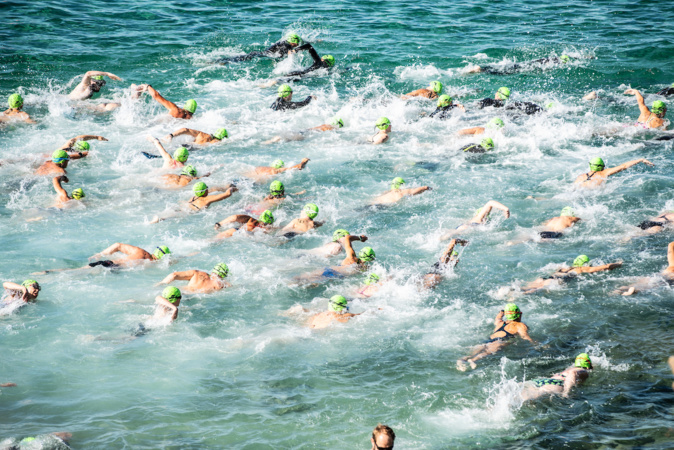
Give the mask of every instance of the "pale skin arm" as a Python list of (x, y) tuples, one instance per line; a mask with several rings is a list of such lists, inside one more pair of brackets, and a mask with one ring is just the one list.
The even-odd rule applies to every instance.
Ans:
[(471, 135), (482, 134), (486, 131), (484, 127), (471, 127), (473, 128), (468, 128), (460, 130), (457, 134), (460, 135)]
[(484, 205), (481, 210), (477, 215), (472, 218), (472, 222), (482, 223), (491, 211), (493, 207), (502, 211), (503, 211), (505, 218), (510, 218), (510, 213), (509, 208), (502, 204), (493, 200), (491, 200)]
[(3, 284), (3, 288), (7, 290), (12, 290), (22, 292), (22, 299), (26, 299), (28, 292), (27, 288), (21, 285), (11, 282), (4, 282)]
[(565, 378), (564, 387), (562, 394), (563, 397), (568, 397), (569, 394), (571, 389), (575, 386), (577, 377), (577, 372), (575, 371), (571, 371), (571, 373), (568, 373)]
[(242, 215), (233, 215), (219, 222), (216, 222), (215, 227), (217, 229), (221, 227), (223, 225), (230, 223), (240, 223), (244, 224), (248, 222), (252, 217), (248, 215), (240, 214)]
[(158, 295), (155, 299), (155, 304), (162, 306), (166, 308), (170, 311), (172, 312), (172, 321), (176, 318), (178, 310), (178, 307), (164, 298)]
[(175, 280), (189, 280), (193, 277), (197, 270), (190, 270), (188, 271), (178, 272), (174, 272), (170, 274), (166, 277), (160, 282), (157, 284), (169, 284)]
[(53, 186), (58, 196), (59, 200), (64, 202), (70, 200), (70, 198), (68, 194), (65, 190), (61, 185), (62, 182), (69, 182), (68, 176), (57, 176), (52, 179)]
[(171, 155), (167, 152), (166, 151), (158, 139), (151, 136), (147, 136), (149, 141), (154, 143), (156, 148), (157, 148), (165, 162), (166, 164), (170, 163), (174, 161)]
[(182, 110), (180, 108), (172, 102), (164, 98), (151, 86), (148, 84), (146, 89), (150, 96), (159, 103), (171, 112), (178, 112)]
[(522, 324), (524, 326), (520, 327), (519, 326), (518, 332), (519, 336), (535, 345), (538, 343), (532, 339), (529, 335), (528, 332), (528, 328), (526, 325)]
[(115, 243), (106, 249), (97, 254), (96, 254), (88, 259), (93, 259), (97, 258), (101, 256), (108, 256), (113, 254), (119, 252), (123, 253), (129, 256), (139, 251), (144, 251), (137, 247), (131, 245), (120, 243)]
[(647, 160), (643, 158), (627, 162), (615, 167), (607, 169), (603, 171), (606, 176), (609, 176), (620, 172), (626, 170), (626, 169), (635, 165), (641, 163), (654, 167), (654, 164)]
[(629, 89), (625, 91), (625, 94), (634, 95), (637, 101), (638, 106), (641, 114), (640, 118), (648, 116), (651, 112), (645, 104), (643, 97), (638, 90), (634, 89)]
[(670, 267), (674, 266), (674, 242), (671, 242), (668, 246), (667, 256), (668, 260), (668, 264)]
[(586, 267), (581, 267), (573, 269), (578, 273), (592, 273), (611, 270), (618, 268), (622, 266), (622, 262), (616, 262), (598, 266)]
[(73, 145), (79, 140), (86, 141), (91, 140), (108, 141), (107, 139), (102, 136), (94, 135), (79, 135), (66, 141), (60, 148), (61, 149), (69, 148)]
[(417, 195), (422, 193), (428, 190), (431, 190), (431, 188), (427, 186), (421, 186), (423, 187), (404, 189), (400, 190), (400, 191), (403, 195), (410, 196)]
[(91, 77), (96, 76), (106, 76), (111, 79), (114, 80), (118, 81), (122, 81), (123, 80), (119, 77), (111, 73), (102, 71), (90, 71), (86, 72), (83, 78), (82, 83), (89, 85)]
[(298, 170), (302, 170), (310, 160), (311, 159), (305, 158), (300, 162), (300, 163), (290, 167), (278, 169), (277, 168), (278, 172), (277, 173), (285, 172), (285, 171), (297, 169)]
[(201, 132), (197, 130), (186, 128), (182, 128), (178, 130), (165, 136), (163, 139), (165, 142), (169, 142), (175, 137), (183, 135), (188, 135), (196, 138)]
[(220, 191), (224, 189), (227, 190), (223, 193), (215, 195), (209, 195), (206, 199), (205, 204), (209, 205), (215, 202), (223, 200), (229, 197), (238, 190), (237, 188), (232, 186), (227, 188), (217, 188), (209, 189), (209, 191)]
[(343, 237), (339, 240), (343, 247), (345, 251), (347, 256), (344, 261), (352, 260), (355, 261), (358, 259), (355, 251), (352, 246), (352, 241), (357, 240), (363, 242), (367, 241), (367, 237), (363, 235), (361, 236), (356, 236), (351, 235)]
[(380, 144), (386, 141), (389, 137), (387, 133), (382, 133), (380, 132), (372, 139), (372, 143), (375, 144)]
[(454, 238), (449, 243), (447, 248), (439, 260), (444, 264), (448, 263), (450, 259), (456, 245), (462, 245), (464, 246), (468, 244), (468, 241), (462, 239), (458, 239)]

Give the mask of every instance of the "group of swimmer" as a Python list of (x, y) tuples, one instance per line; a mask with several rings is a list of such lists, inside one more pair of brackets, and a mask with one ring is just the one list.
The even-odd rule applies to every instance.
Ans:
[[(162, 183), (168, 188), (182, 188), (192, 184), (192, 198), (172, 211), (157, 214), (149, 223), (154, 223), (201, 211), (213, 204), (228, 199), (238, 191), (236, 185), (210, 186), (204, 181), (211, 173), (199, 173), (194, 165), (187, 164), (191, 152), (198, 148), (181, 146), (171, 154), (164, 146), (180, 135), (194, 138), (192, 146), (205, 147), (223, 142), (230, 136), (224, 127), (210, 133), (183, 127), (169, 133), (161, 139), (148, 137), (159, 155), (143, 152), (146, 157), (162, 159)], [(259, 203), (243, 213), (231, 215), (215, 223), (215, 240), (231, 238), (235, 233), (276, 233), (287, 240), (324, 224), (315, 220), (319, 213), (319, 205), (307, 202), (298, 217), (282, 227), (277, 226), (274, 213), (289, 195), (280, 179), (269, 182), (269, 194)], [(342, 263), (297, 276), (292, 283), (311, 284), (365, 273), (362, 284), (352, 297), (370, 298), (390, 279), (371, 270), (377, 254), (371, 246), (354, 247), (354, 242), (365, 243), (368, 237), (337, 228), (330, 242), (308, 253), (328, 257), (345, 253)], [(271, 109), (277, 111), (294, 110), (308, 105), (315, 97), (311, 96), (293, 103), (293, 88), (287, 83), (318, 72), (333, 70), (336, 60), (332, 55), (319, 56), (311, 44), (303, 42), (298, 35), (292, 33), (265, 50), (219, 60), (218, 64), (240, 63), (255, 58), (279, 58), (306, 50), (314, 61), (311, 66), (267, 83), (268, 87), (281, 82)], [(168, 285), (155, 299), (156, 309), (152, 320), (170, 322), (177, 318), (183, 292), (209, 293), (228, 288), (229, 267), (222, 261), (217, 261), (211, 270), (188, 270), (169, 273), (158, 285)], [(80, 186), (69, 193), (62, 185), (71, 181), (66, 172), (70, 161), (87, 157), (91, 149), (90, 140), (107, 141), (103, 136), (79, 135), (68, 140), (51, 154), (51, 158), (36, 169), (35, 175), (51, 176), (56, 196), (54, 206), (61, 209), (70, 202), (85, 199), (85, 190)], [(447, 270), (458, 263), (460, 255), (470, 242), (458, 236), (486, 224), (493, 210), (501, 211), (506, 219), (510, 216), (510, 208), (492, 199), (478, 210), (467, 222), (444, 234), (441, 239), (450, 241), (437, 262), (418, 282), (419, 290), (432, 289), (441, 283)], [(517, 336), (535, 344), (521, 318), (523, 313), (515, 303), (509, 301), (493, 320), (495, 328), (488, 340), (457, 361), (457, 368), (463, 371), (477, 366), (476, 362), (501, 350)], [(586, 353), (579, 353), (571, 366), (546, 378), (538, 378), (523, 385), (522, 398), (526, 401), (545, 395), (568, 395), (571, 388), (587, 379), (592, 369), (591, 357)], [(37, 274), (69, 270), (87, 270), (94, 267), (119, 268), (158, 261), (172, 253), (167, 245), (161, 245), (149, 250), (125, 243), (116, 243), (89, 258), (91, 262), (81, 268), (48, 270)], [(622, 262), (591, 266), (589, 256), (581, 255), (573, 261), (572, 266), (558, 270), (550, 276), (532, 281), (521, 289), (523, 294), (530, 294), (578, 275), (616, 269)], [(401, 95), (403, 99), (419, 98), (436, 101), (436, 108), (427, 117), (445, 120), (457, 111), (465, 112), (470, 107), (453, 101), (440, 81), (432, 81), (429, 86)], [(593, 158), (589, 163), (590, 171), (578, 176), (575, 182), (579, 187), (594, 188), (604, 183), (608, 178), (637, 164), (654, 165), (642, 158), (608, 168), (602, 158)], [(347, 297), (338, 293), (329, 299), (327, 310), (311, 315), (306, 322), (313, 329), (329, 327), (334, 322), (346, 322), (360, 314), (350, 312)], [(461, 129), (457, 135), (484, 136), (480, 141), (466, 145), (461, 150), (468, 153), (484, 153), (494, 149), (494, 136), (505, 128), (505, 121), (494, 116), (485, 125)], [(171, 118), (191, 120), (197, 110), (197, 101), (190, 99), (181, 107), (165, 98), (148, 83), (130, 86), (133, 99), (147, 94), (167, 110)], [(481, 99), (473, 108), (499, 108), (519, 114), (542, 114), (546, 109), (531, 102), (511, 101), (511, 90), (504, 86), (496, 91), (493, 98)], [(640, 91), (629, 89), (624, 93), (635, 96), (640, 113), (636, 123), (640, 128), (667, 129), (666, 104), (658, 99), (648, 108)], [(538, 236), (540, 242), (562, 238), (567, 230), (582, 221), (570, 207), (564, 207), (560, 214), (544, 222)], [(72, 101), (81, 102), (89, 99), (105, 85), (105, 78), (122, 81), (116, 74), (90, 70), (68, 96)], [(373, 207), (393, 204), (404, 198), (432, 191), (430, 186), (407, 187), (404, 179), (397, 177), (391, 181), (390, 189), (368, 202)], [(267, 166), (256, 167), (244, 175), (259, 183), (264, 183), (289, 170), (303, 170), (310, 160), (304, 157), (299, 163), (286, 167), (285, 162), (277, 160)], [(569, 63), (572, 57), (564, 55), (506, 67), (490, 66), (471, 68), (470, 73), (508, 74), (529, 67)], [(3, 286), (10, 296), (26, 303), (37, 299), (41, 287), (37, 280), (27, 279), (21, 283), (5, 282)], [(9, 109), (0, 115), (0, 122), (21, 121), (31, 124), (36, 123), (23, 109), (23, 97), (15, 92), (8, 99)], [(275, 136), (264, 144), (304, 139), (306, 131), (325, 132), (340, 130), (344, 125), (342, 118), (334, 117), (329, 122), (290, 136)], [(368, 140), (374, 145), (384, 144), (391, 138), (392, 122), (386, 117), (381, 117), (374, 122), (376, 133)], [(650, 233), (662, 231), (667, 224), (674, 221), (674, 212), (666, 212), (643, 223), (640, 228)], [(662, 273), (667, 279), (674, 280), (674, 241), (668, 247), (668, 266)], [(620, 288), (618, 292), (626, 296), (649, 287), (649, 282), (640, 280), (632, 285)], [(118, 102), (87, 106), (98, 111), (111, 111), (121, 106)], [(188, 281), (182, 289), (169, 285), (177, 281)], [(667, 96), (674, 94), (674, 87), (658, 94)], [(513, 245), (529, 240), (525, 238), (507, 243)], [(294, 308), (288, 314), (307, 311)]]

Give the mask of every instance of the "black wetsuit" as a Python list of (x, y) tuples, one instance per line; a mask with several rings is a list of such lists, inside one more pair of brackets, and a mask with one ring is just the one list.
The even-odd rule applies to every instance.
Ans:
[(505, 110), (516, 110), (524, 113), (528, 115), (536, 114), (542, 112), (543, 110), (541, 107), (533, 103), (528, 102), (524, 102), (512, 101), (507, 104)]
[(469, 144), (465, 146), (460, 148), (460, 151), (472, 153), (486, 153), (488, 149), (486, 149), (479, 144)]
[(287, 74), (288, 77), (301, 77), (309, 73), (322, 68), (330, 68), (327, 62), (323, 61), (316, 51), (310, 43), (306, 43), (294, 49), (297, 51), (307, 50), (312, 58), (314, 62), (310, 67), (300, 70), (292, 72)]
[(563, 237), (563, 233), (559, 232), (545, 231), (543, 231), (539, 233), (539, 234), (541, 238), (550, 239), (555, 239)]
[(108, 268), (113, 268), (120, 267), (112, 261), (110, 260), (102, 260), (104, 261), (99, 261), (91, 263), (89, 263), (89, 267), (93, 267), (102, 266)]
[(479, 109), (482, 109), (489, 106), (498, 107), (504, 107), (506, 103), (502, 100), (498, 100), (493, 98), (486, 98), (481, 100), (478, 104)]
[(305, 100), (298, 102), (293, 102), (287, 101), (283, 98), (280, 97), (269, 107), (273, 110), (278, 111), (282, 111), (290, 109), (297, 109), (305, 106), (309, 104), (311, 100), (311, 96), (307, 96)]
[(263, 51), (256, 51), (243, 55), (235, 57), (228, 57), (217, 60), (218, 63), (223, 63), (247, 61), (257, 57), (281, 58), (287, 55), (288, 52), (294, 48), (286, 41), (279, 41)]
[(451, 117), (451, 110), (457, 106), (453, 104), (445, 107), (437, 107), (437, 109), (433, 112), (430, 115), (431, 118), (436, 117), (440, 119), (445, 119)]
[(674, 87), (670, 87), (663, 89), (656, 94), (661, 95), (667, 97), (673, 95), (674, 95)]
[(561, 59), (556, 57), (550, 58), (543, 58), (523, 63), (514, 63), (506, 66), (488, 65), (480, 68), (482, 73), (497, 75), (504, 75), (513, 74), (527, 68), (532, 68), (537, 65), (541, 66), (552, 63), (558, 64), (562, 63)]

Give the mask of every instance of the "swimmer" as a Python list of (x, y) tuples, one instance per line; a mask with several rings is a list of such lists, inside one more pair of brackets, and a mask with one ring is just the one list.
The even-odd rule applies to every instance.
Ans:
[(297, 34), (291, 33), (285, 38), (262, 51), (256, 51), (243, 55), (235, 57), (228, 57), (217, 60), (216, 63), (221, 64), (225, 64), (235, 62), (247, 61), (257, 57), (282, 58), (290, 54), (294, 48), (298, 46), (301, 40), (301, 39)]
[(489, 151), (494, 149), (494, 143), (493, 139), (489, 138), (485, 138), (479, 144), (473, 143), (475, 144), (468, 144), (460, 148), (459, 151), (470, 153), (485, 153)]
[(503, 211), (505, 219), (510, 218), (510, 212), (509, 208), (502, 204), (493, 200), (490, 200), (481, 208), (476, 211), (474, 216), (470, 221), (459, 226), (454, 230), (447, 233), (440, 238), (440, 240), (445, 240), (450, 238), (454, 235), (467, 231), (474, 227), (486, 224), (486, 223), (493, 208)]
[(47, 161), (37, 169), (34, 173), (36, 175), (66, 175), (66, 169), (68, 165), (70, 158), (69, 154), (64, 150), (57, 150), (53, 152), (51, 161)]
[(434, 289), (443, 279), (445, 270), (449, 267), (453, 267), (457, 265), (459, 261), (459, 254), (454, 250), (457, 245), (467, 246), (468, 241), (460, 239), (451, 239), (448, 246), (440, 258), (440, 260), (434, 264), (432, 268), (422, 279), (422, 287), (425, 289)]
[(32, 302), (36, 300), (41, 290), (41, 288), (38, 282), (31, 279), (27, 279), (20, 285), (9, 281), (3, 283), (3, 287), (11, 298), (18, 298), (25, 303)]
[(347, 299), (339, 294), (331, 297), (329, 302), (328, 311), (322, 312), (315, 315), (308, 319), (307, 324), (308, 327), (314, 329), (322, 329), (330, 326), (333, 321), (344, 323), (348, 322), (352, 318), (360, 314), (348, 313)]
[(309, 104), (311, 100), (317, 98), (313, 96), (307, 96), (304, 101), (296, 102), (292, 102), (293, 91), (291, 87), (286, 84), (282, 84), (278, 89), (278, 99), (269, 107), (275, 111), (284, 111), (290, 109), (297, 109), (305, 106)]
[(289, 238), (299, 234), (303, 234), (312, 229), (322, 226), (324, 223), (313, 220), (317, 217), (319, 210), (318, 205), (311, 203), (307, 203), (303, 209), (300, 218), (293, 219), (291, 222), (281, 229), (281, 233), (284, 237)]
[(298, 133), (286, 136), (277, 135), (272, 138), (262, 142), (263, 145), (269, 145), (273, 143), (277, 143), (283, 141), (300, 141), (305, 139), (305, 133), (312, 131), (319, 132), (332, 131), (343, 127), (344, 123), (342, 119), (338, 117), (334, 117), (329, 124), (323, 124)]
[(553, 374), (548, 378), (538, 378), (522, 383), (522, 388), (521, 395), (523, 402), (537, 399), (544, 396), (548, 396), (559, 395), (563, 397), (568, 397), (570, 390), (585, 381), (589, 376), (590, 372), (593, 368), (591, 360), (587, 353), (581, 353), (576, 358), (573, 366), (567, 368), (561, 372)]
[(470, 355), (459, 359), (456, 364), (458, 370), (463, 371), (467, 370), (467, 362), (472, 370), (477, 367), (475, 362), (485, 357), (496, 353), (504, 348), (508, 343), (512, 342), (511, 339), (518, 336), (526, 340), (535, 345), (538, 344), (528, 335), (528, 327), (521, 321), (522, 313), (518, 306), (513, 303), (508, 303), (503, 310), (499, 312), (494, 321), (494, 330), (488, 339), (482, 344), (473, 347)]
[(453, 99), (448, 95), (441, 95), (438, 99), (437, 106), (436, 110), (431, 113), (429, 117), (433, 118), (444, 119), (451, 117), (451, 113), (454, 108), (458, 108), (460, 110), (465, 113), (465, 107), (461, 104), (457, 103), (453, 103)]
[(72, 437), (72, 433), (66, 432), (53, 432), (46, 434), (42, 434), (34, 436), (25, 437), (21, 439), (12, 437), (0, 441), (0, 449), (5, 450), (37, 449), (44, 450), (62, 450), (71, 449), (69, 442)]
[[(155, 216), (150, 223), (152, 224), (181, 215), (184, 211), (193, 212), (197, 212), (205, 209), (213, 203), (229, 198), (233, 193), (239, 191), (235, 185), (231, 184), (225, 187), (213, 187), (209, 188), (204, 182), (199, 182), (192, 186), (194, 195), (188, 202), (184, 203), (185, 209), (178, 209), (161, 216)], [(215, 192), (221, 192), (218, 194), (211, 194)]]
[(182, 296), (181, 292), (178, 288), (171, 286), (167, 286), (163, 291), (161, 296), (157, 296), (155, 299), (156, 308), (153, 316), (153, 320), (166, 320), (168, 317), (172, 323), (178, 316), (178, 309)]
[(585, 255), (579, 255), (573, 262), (571, 267), (559, 269), (551, 275), (544, 278), (539, 278), (521, 288), (524, 294), (531, 294), (543, 289), (550, 287), (551, 285), (570, 280), (581, 274), (613, 270), (622, 266), (622, 261), (596, 266), (589, 266), (590, 258)]
[(377, 197), (370, 202), (370, 205), (389, 205), (397, 202), (407, 196), (412, 196), (417, 195), (432, 189), (431, 187), (425, 186), (415, 188), (401, 189), (405, 182), (400, 176), (393, 179), (391, 186), (391, 190)]
[(162, 180), (165, 185), (172, 186), (183, 187), (189, 184), (191, 181), (210, 176), (210, 172), (200, 176), (197, 176), (197, 172), (196, 168), (192, 165), (188, 165), (183, 167), (181, 174), (166, 174), (162, 176)]
[(283, 183), (275, 179), (270, 185), (270, 194), (263, 199), (259, 204), (255, 205), (249, 209), (254, 212), (258, 212), (265, 209), (273, 209), (278, 207), (287, 197), (287, 195), (298, 195), (302, 194), (306, 192), (305, 190), (292, 194), (285, 194), (285, 187)]
[(356, 240), (363, 242), (367, 240), (367, 236), (357, 236), (347, 235), (338, 240), (343, 246), (346, 253), (346, 257), (339, 266), (332, 266), (295, 277), (296, 283), (313, 283), (333, 278), (337, 279), (367, 270), (369, 264), (375, 260), (376, 256), (374, 250), (370, 247), (364, 247), (357, 255), (352, 246), (352, 242)]
[(152, 262), (161, 260), (166, 255), (171, 254), (169, 248), (163, 245), (156, 247), (155, 251), (151, 253), (141, 248), (127, 244), (121, 243), (115, 243), (104, 250), (88, 258), (91, 261), (106, 256), (110, 256), (116, 253), (123, 253), (125, 257), (113, 260), (103, 260), (90, 263), (87, 267), (94, 267), (98, 266), (109, 267), (117, 267), (130, 266), (144, 261), (148, 261)]
[(663, 231), (665, 227), (668, 227), (670, 223), (674, 223), (674, 211), (670, 210), (662, 213), (658, 216), (642, 222), (637, 226), (647, 234), (655, 234)]
[(492, 118), (486, 125), (486, 127), (476, 127), (463, 129), (458, 132), (457, 135), (477, 135), (484, 134), (488, 130), (502, 130), (505, 125), (502, 119), (498, 118)]
[(88, 156), (91, 147), (87, 140), (109, 141), (105, 137), (94, 135), (80, 135), (66, 141), (61, 147), (52, 153), (52, 161), (47, 161), (36, 170), (35, 175), (46, 175), (55, 174), (66, 175), (65, 169), (70, 160), (80, 159)]
[(657, 95), (661, 95), (667, 97), (673, 95), (674, 95), (674, 83), (672, 83), (671, 86), (668, 87), (663, 89), (657, 93)]
[(374, 144), (380, 144), (387, 141), (392, 128), (391, 123), (389, 119), (385, 117), (380, 117), (375, 124), (375, 128), (379, 130), (374, 136), (368, 139)]
[(18, 121), (22, 121), (31, 124), (35, 124), (36, 122), (32, 120), (28, 113), (22, 111), (24, 101), (21, 95), (17, 93), (9, 95), (8, 101), (9, 109), (5, 110), (0, 116), (0, 122)]
[[(346, 230), (342, 229), (338, 229), (334, 231), (331, 242), (327, 243), (320, 247), (308, 251), (306, 252), (313, 255), (325, 257), (334, 256), (342, 252), (344, 249), (340, 239), (351, 234)], [(363, 238), (367, 239), (364, 235)]]
[(309, 67), (296, 71), (291, 72), (285, 75), (284, 81), (287, 81), (293, 78), (300, 78), (305, 76), (310, 73), (320, 69), (331, 69), (335, 64), (335, 58), (331, 55), (325, 55), (321, 58), (310, 43), (306, 43), (290, 51), (294, 53), (301, 51), (308, 51), (314, 63)]
[(61, 175), (53, 178), (53, 187), (57, 194), (56, 202), (54, 206), (61, 208), (68, 202), (71, 200), (80, 200), (86, 196), (82, 188), (77, 188), (72, 191), (72, 197), (67, 192), (61, 185), (61, 183), (68, 183), (69, 181), (68, 177), (64, 175)]
[[(641, 291), (642, 291), (652, 288), (657, 280), (650, 277), (642, 277), (636, 282), (626, 286), (622, 286), (612, 293), (616, 294), (620, 294), (624, 296), (629, 296)], [(668, 267), (661, 271), (661, 275), (669, 285), (674, 284), (674, 242), (671, 242), (668, 246), (667, 253)]]
[(270, 210), (266, 210), (260, 215), (259, 220), (245, 214), (233, 215), (219, 222), (216, 222), (214, 227), (216, 230), (220, 229), (224, 225), (229, 224), (238, 223), (239, 225), (219, 233), (213, 238), (216, 240), (232, 237), (234, 233), (243, 228), (246, 231), (250, 233), (259, 230), (264, 233), (269, 232), (273, 227), (275, 220), (273, 214)]
[(394, 447), (394, 443), (396, 436), (393, 430), (389, 427), (385, 425), (379, 424), (373, 429), (371, 440), (372, 446), (371, 450), (392, 450)]
[(640, 115), (634, 125), (646, 129), (659, 129), (666, 130), (669, 122), (664, 119), (667, 109), (666, 104), (659, 100), (654, 101), (650, 110), (645, 104), (643, 97), (637, 89), (629, 89), (624, 92), (627, 95), (634, 95), (636, 99), (640, 111)]
[(204, 145), (208, 144), (219, 143), (228, 137), (228, 131), (224, 128), (218, 128), (213, 135), (201, 131), (188, 128), (181, 128), (171, 133), (170, 133), (163, 138), (164, 142), (171, 142), (173, 138), (184, 135), (188, 135), (195, 138), (194, 139), (193, 143), (197, 145)]
[(505, 75), (517, 73), (523, 69), (540, 68), (553, 64), (557, 65), (570, 63), (571, 59), (572, 58), (564, 54), (560, 57), (547, 57), (521, 63), (513, 63), (506, 66), (492, 64), (494, 65), (476, 66), (471, 68), (465, 73), (486, 73), (492, 75)]
[(494, 98), (486, 98), (477, 103), (480, 110), (488, 106), (499, 107), (505, 107), (506, 110), (516, 110), (524, 113), (528, 115), (539, 113), (543, 111), (541, 107), (533, 103), (527, 102), (511, 101), (506, 104), (505, 102), (511, 97), (511, 90), (507, 87), (500, 87), (496, 93)]
[(227, 265), (223, 263), (219, 263), (212, 269), (210, 274), (206, 272), (198, 270), (190, 270), (179, 272), (173, 272), (157, 284), (169, 284), (176, 280), (189, 280), (188, 284), (183, 290), (196, 293), (208, 293), (231, 287), (231, 284), (223, 280), (229, 275), (229, 269)]
[[(543, 224), (544, 229), (538, 233), (541, 239), (557, 239), (563, 237), (563, 232), (581, 220), (581, 219), (575, 216), (574, 210), (571, 207), (567, 206), (561, 210), (560, 216), (551, 218)], [(510, 241), (505, 245), (514, 245), (529, 241), (530, 239), (521, 239), (523, 240)]]
[(185, 167), (184, 166), (189, 156), (189, 151), (184, 147), (180, 147), (176, 150), (172, 156), (166, 151), (158, 139), (148, 135), (147, 140), (154, 143), (164, 161), (162, 167), (164, 169), (172, 169)]
[(279, 159), (274, 161), (271, 166), (258, 166), (253, 170), (244, 174), (244, 176), (255, 179), (258, 182), (263, 181), (269, 177), (291, 170), (302, 170), (311, 159), (304, 158), (300, 163), (289, 167), (285, 167), (285, 162)]
[(654, 168), (654, 164), (643, 158), (627, 162), (612, 168), (606, 168), (603, 159), (596, 157), (589, 161), (590, 172), (578, 176), (575, 181), (575, 184), (589, 188), (596, 187), (605, 182), (607, 177), (623, 171), (637, 164), (643, 163)]
[(377, 292), (384, 284), (385, 280), (382, 280), (380, 276), (373, 272), (373, 273), (368, 274), (360, 287), (356, 292), (355, 295), (360, 298), (369, 298)]
[(168, 110), (169, 113), (172, 117), (180, 119), (191, 119), (193, 116), (197, 108), (197, 102), (193, 99), (187, 100), (183, 108), (181, 108), (172, 102), (164, 98), (149, 84), (146, 84), (138, 86), (138, 92), (148, 92), (153, 99)]
[[(428, 88), (422, 88), (408, 93), (401, 96), (401, 99), (409, 99), (415, 97), (419, 97), (429, 99), (435, 99), (442, 94), (443, 88), (443, 84), (439, 81), (434, 81), (429, 84)], [(450, 102), (451, 104), (451, 97)]]
[(96, 93), (106, 84), (106, 82), (103, 77), (106, 76), (112, 80), (123, 81), (119, 77), (111, 73), (99, 71), (87, 71), (80, 82), (69, 95), (69, 99), (74, 100), (83, 100), (91, 98)]

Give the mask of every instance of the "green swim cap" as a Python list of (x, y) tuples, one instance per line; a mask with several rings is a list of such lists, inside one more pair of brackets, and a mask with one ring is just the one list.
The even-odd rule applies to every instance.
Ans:
[(278, 97), (285, 98), (289, 97), (293, 92), (292, 88), (287, 84), (284, 84), (278, 87)]
[(17, 93), (15, 93), (10, 95), (8, 99), (9, 107), (13, 109), (18, 109), (22, 107), (23, 105), (23, 99), (21, 95)]
[(170, 302), (173, 303), (181, 299), (182, 295), (181, 296), (181, 291), (177, 288), (173, 286), (169, 286), (164, 289), (161, 296)]
[(398, 189), (406, 182), (401, 177), (397, 177), (392, 180), (391, 189), (394, 190)]
[(564, 217), (562, 216), (576, 217), (575, 214), (574, 210), (571, 207), (567, 206), (561, 210), (560, 216)]
[(311, 203), (304, 205), (303, 211), (307, 216), (309, 218), (313, 220), (318, 215), (319, 211), (318, 205)]
[(452, 100), (451, 96), (444, 94), (439, 97), (437, 103), (437, 107), (446, 107), (451, 105), (452, 104)]
[(574, 364), (575, 367), (578, 367), (588, 369), (592, 369), (592, 363), (590, 358), (588, 354), (586, 353), (580, 353), (576, 358)]
[(549, 102), (545, 104), (546, 109), (550, 109), (554, 107), (555, 105), (555, 103), (553, 102)]
[(26, 437), (20, 441), (20, 444), (32, 442), (36, 440), (36, 438), (34, 437)]
[(302, 40), (301, 39), (297, 34), (291, 33), (286, 37), (286, 41), (289, 43), (294, 44), (300, 44), (298, 43)]
[(77, 141), (73, 146), (74, 149), (80, 151), (86, 151), (90, 150), (91, 147), (89, 143), (85, 141)]
[(270, 194), (274, 196), (277, 195), (283, 195), (285, 189), (283, 183), (277, 180), (271, 183), (270, 188)]
[(225, 128), (218, 128), (214, 134), (213, 133), (213, 137), (219, 140), (221, 140), (224, 138), (228, 138), (228, 133)]
[(350, 234), (347, 230), (343, 229), (338, 229), (333, 232), (333, 242), (335, 242), (344, 237), (350, 235)]
[(211, 273), (215, 273), (218, 277), (222, 278), (226, 278), (228, 276), (229, 270), (228, 266), (224, 263), (219, 263), (212, 269)]
[(563, 63), (565, 64), (571, 61), (571, 58), (567, 55), (563, 54), (560, 58), (562, 62)]
[(500, 87), (498, 90), (496, 95), (497, 99), (502, 100), (506, 100), (510, 97), (511, 93), (510, 89), (507, 87)]
[(266, 224), (270, 225), (274, 223), (275, 219), (271, 211), (269, 210), (265, 210), (260, 216), (260, 221)]
[(90, 78), (94, 80), (98, 80), (99, 81), (104, 79), (103, 76), (99, 75), (97, 76), (91, 76)]
[(489, 122), (488, 121), (487, 128), (494, 129), (498, 129), (502, 128), (506, 125), (505, 124), (502, 119), (498, 118), (493, 118)]
[(376, 128), (380, 129), (381, 130), (386, 130), (391, 124), (390, 120), (386, 117), (380, 117), (376, 122), (375, 124)]
[(431, 90), (437, 94), (439, 95), (442, 93), (443, 89), (443, 84), (439, 81), (434, 81), (430, 83), (429, 88)]
[(573, 261), (572, 266), (575, 267), (580, 267), (584, 266), (588, 264), (590, 260), (588, 256), (584, 255), (580, 255)]
[(480, 146), (487, 150), (490, 150), (494, 148), (494, 143), (493, 139), (489, 138), (486, 138), (482, 140)]
[(589, 161), (590, 170), (594, 172), (600, 171), (604, 170), (605, 166), (604, 160), (598, 157), (596, 157)]
[(331, 125), (336, 126), (334, 127), (342, 128), (344, 125), (344, 123), (342, 119), (338, 117), (334, 117), (331, 121)]
[(193, 191), (194, 195), (198, 197), (202, 197), (206, 195), (208, 188), (208, 186), (203, 182), (197, 182), (193, 187)]
[(322, 61), (325, 61), (328, 65), (329, 67), (333, 67), (335, 64), (335, 58), (331, 55), (326, 55), (322, 57)]
[(663, 101), (657, 100), (652, 103), (651, 111), (655, 114), (660, 114), (666, 112), (667, 108), (665, 103)]
[(283, 168), (285, 165), (283, 160), (277, 159), (272, 163), (271, 167), (278, 169)]
[(193, 114), (194, 114), (197, 108), (197, 103), (194, 99), (190, 99), (185, 102), (184, 109)]
[(36, 286), (38, 290), (41, 290), (41, 288), (39, 284), (36, 280), (28, 279), (24, 281), (23, 280), (22, 286), (27, 288), (28, 287), (34, 285)]
[(517, 305), (513, 303), (509, 303), (505, 305), (504, 312), (505, 320), (516, 320), (521, 317), (522, 314), (521, 311)]
[(173, 159), (177, 161), (182, 163), (186, 162), (189, 156), (189, 153), (186, 147), (180, 147), (174, 152), (173, 157)]
[(164, 245), (160, 246), (158, 246), (154, 252), (153, 255), (156, 259), (160, 260), (161, 259), (166, 255), (171, 254), (171, 253), (168, 247)]
[(374, 261), (376, 255), (375, 254), (374, 250), (370, 247), (364, 247), (358, 254), (358, 258), (361, 260), (365, 262), (369, 262)]
[(380, 280), (380, 278), (377, 274), (373, 273), (372, 273), (366, 278), (365, 283), (367, 285), (375, 284), (378, 283)]
[(79, 200), (85, 197), (85, 194), (82, 188), (77, 188), (72, 191), (72, 195), (71, 193), (73, 199)]
[(195, 177), (197, 176), (197, 172), (196, 168), (192, 165), (186, 165), (188, 166), (184, 166), (182, 171), (181, 172), (182, 175), (190, 176), (191, 177)]
[(65, 150), (57, 150), (53, 152), (52, 157), (52, 162), (56, 164), (59, 164), (66, 161), (69, 161), (70, 158), (68, 154)]
[(330, 298), (329, 305), (331, 310), (336, 312), (340, 312), (346, 309), (347, 309), (347, 299), (344, 297), (340, 295), (335, 295)]

